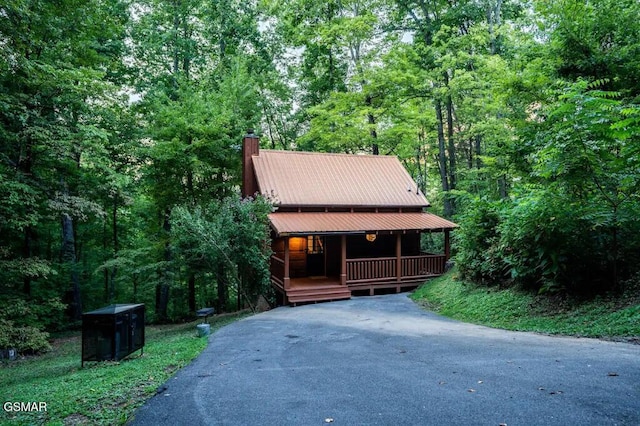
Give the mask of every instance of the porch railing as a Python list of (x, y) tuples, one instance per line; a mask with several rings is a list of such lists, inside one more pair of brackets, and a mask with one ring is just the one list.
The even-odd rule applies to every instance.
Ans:
[(388, 281), (390, 278), (397, 277), (396, 267), (397, 259), (390, 257), (385, 258), (357, 259), (346, 259), (347, 275), (347, 283), (373, 282), (380, 281)]
[[(398, 259), (394, 257), (346, 259), (347, 284), (386, 282), (399, 279), (397, 269)], [(400, 258), (400, 281), (409, 281), (443, 274), (446, 260), (444, 255), (425, 254), (417, 256), (404, 256)], [(272, 254), (270, 261), (271, 280), (277, 285), (284, 289), (284, 260)]]
[(416, 256), (403, 256), (400, 260), (400, 275), (398, 278), (397, 267), (397, 258), (393, 257), (377, 258), (347, 259), (347, 284), (354, 284), (368, 282), (377, 282), (394, 280), (406, 281), (444, 274), (445, 259), (445, 255), (439, 255), (427, 254)]
[(421, 277), (437, 275), (443, 275), (446, 261), (445, 255), (436, 255), (428, 254), (430, 255), (410, 256), (402, 257), (401, 259), (402, 277)]
[(270, 261), (271, 280), (277, 284), (284, 289), (284, 260), (272, 254)]

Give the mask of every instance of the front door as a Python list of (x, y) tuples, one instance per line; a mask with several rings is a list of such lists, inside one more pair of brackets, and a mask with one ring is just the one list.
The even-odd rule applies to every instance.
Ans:
[(307, 276), (326, 276), (325, 265), (324, 240), (323, 236), (308, 236), (307, 243)]

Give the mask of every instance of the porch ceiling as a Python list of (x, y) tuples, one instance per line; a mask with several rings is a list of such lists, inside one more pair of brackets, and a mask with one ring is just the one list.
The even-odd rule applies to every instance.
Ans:
[(456, 224), (438, 216), (428, 213), (344, 213), (334, 212), (320, 213), (312, 212), (290, 213), (270, 213), (269, 219), (272, 226), (278, 236), (322, 234), (364, 233), (382, 231), (390, 232), (397, 231), (440, 231), (449, 230), (459, 227)]

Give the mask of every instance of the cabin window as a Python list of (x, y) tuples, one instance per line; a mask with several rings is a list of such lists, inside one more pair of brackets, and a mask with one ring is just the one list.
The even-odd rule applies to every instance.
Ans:
[(307, 253), (310, 254), (319, 254), (323, 253), (323, 240), (321, 236), (315, 235), (311, 235), (307, 237)]

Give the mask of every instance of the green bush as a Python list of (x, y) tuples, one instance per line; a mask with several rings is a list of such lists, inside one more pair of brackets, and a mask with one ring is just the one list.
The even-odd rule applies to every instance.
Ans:
[(0, 319), (7, 319), (12, 321), (18, 326), (28, 326), (40, 329), (54, 330), (58, 328), (63, 319), (64, 311), (67, 306), (56, 297), (46, 298), (27, 298), (23, 296), (13, 295), (15, 296), (0, 296), (0, 305), (4, 307), (0, 314)]
[(466, 279), (481, 283), (504, 281), (506, 271), (506, 266), (498, 253), (499, 241), (498, 226), (501, 220), (500, 213), (500, 203), (489, 201), (485, 199), (466, 200), (465, 212), (456, 219), (462, 227), (454, 233), (454, 240), (458, 252), (456, 258), (460, 273)]
[[(457, 218), (462, 228), (455, 233), (457, 249), (457, 262), (463, 278), (479, 283), (490, 283), (504, 286), (516, 285), (538, 292), (563, 290), (572, 293), (591, 294), (613, 289), (615, 285), (612, 272), (614, 267), (611, 232), (599, 225), (601, 218), (592, 208), (567, 194), (533, 186), (515, 194), (513, 199), (502, 201), (490, 201), (479, 199), (468, 201), (464, 213)], [(630, 243), (633, 238), (618, 241), (619, 255), (615, 264), (621, 277), (628, 276), (636, 270)]]
[(0, 319), (0, 349), (11, 348), (15, 348), (20, 354), (31, 354), (40, 353), (48, 351), (51, 347), (48, 341), (49, 333), (42, 331), (35, 327), (29, 326), (17, 326), (11, 321), (4, 319)]
[(546, 191), (537, 190), (517, 200), (499, 226), (498, 231), (500, 235), (499, 248), (503, 261), (508, 269), (510, 278), (523, 286), (537, 290), (556, 290), (566, 286), (572, 276), (570, 270), (571, 258), (579, 255), (573, 242), (579, 239), (579, 222), (572, 213), (570, 205), (565, 204)]
[(62, 315), (65, 305), (55, 298), (47, 299), (33, 299), (29, 300), (18, 296), (5, 296), (0, 299), (0, 304), (4, 307), (0, 312), (0, 349), (15, 348), (20, 354), (31, 354), (44, 352), (50, 349), (48, 332), (44, 331), (48, 328), (55, 328), (56, 319)]

